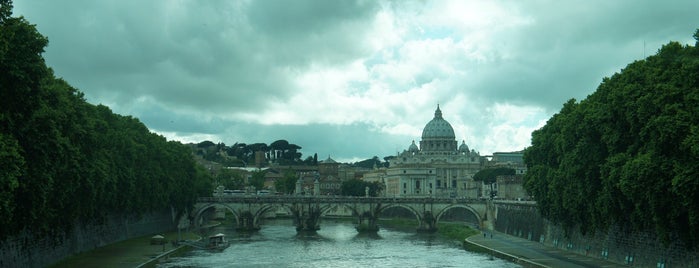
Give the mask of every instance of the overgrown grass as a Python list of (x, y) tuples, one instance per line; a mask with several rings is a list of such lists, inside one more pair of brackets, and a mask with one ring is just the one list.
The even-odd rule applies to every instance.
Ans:
[[(438, 223), (437, 229), (437, 233), (445, 238), (452, 239), (456, 240), (460, 242), (468, 237), (479, 233), (479, 231), (473, 229), (466, 225), (462, 223), (448, 222)], [(397, 218), (393, 218), (389, 219), (380, 219), (380, 225), (401, 229), (416, 228), (418, 223), (415, 219)]]
[(447, 238), (456, 240), (460, 242), (464, 240), (464, 239), (468, 237), (479, 233), (479, 231), (473, 229), (463, 224), (459, 223), (438, 223), (438, 233), (443, 236)]

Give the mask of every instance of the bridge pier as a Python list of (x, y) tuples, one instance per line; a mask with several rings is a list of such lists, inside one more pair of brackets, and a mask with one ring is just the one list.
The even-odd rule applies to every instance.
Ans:
[(261, 228), (255, 219), (254, 215), (249, 211), (245, 211), (241, 213), (240, 214), (237, 219), (237, 225), (235, 229), (236, 231), (243, 232), (252, 232), (259, 231)]
[(360, 233), (375, 233), (379, 231), (378, 218), (375, 214), (369, 211), (367, 211), (357, 216), (359, 217), (358, 218), (358, 225), (356, 226), (356, 230)]
[(437, 231), (437, 227), (436, 222), (437, 220), (434, 216), (431, 211), (424, 211), (418, 226), (417, 231), (418, 232), (433, 233)]
[(320, 223), (321, 211), (318, 206), (309, 205), (304, 208), (302, 204), (295, 209), (291, 209), (294, 219), (294, 223), (298, 232), (314, 232), (320, 229)]

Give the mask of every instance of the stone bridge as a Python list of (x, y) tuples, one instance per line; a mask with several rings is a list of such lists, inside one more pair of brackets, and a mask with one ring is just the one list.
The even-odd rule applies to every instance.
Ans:
[(302, 196), (279, 196), (275, 195), (263, 196), (228, 196), (206, 197), (199, 198), (189, 216), (192, 225), (198, 227), (203, 224), (205, 215), (219, 209), (225, 209), (233, 213), (239, 231), (255, 231), (260, 229), (260, 220), (266, 214), (284, 209), (292, 217), (298, 231), (315, 231), (320, 229), (320, 219), (330, 211), (335, 211), (340, 208), (345, 208), (351, 211), (353, 217), (356, 217), (357, 228), (358, 232), (376, 232), (379, 228), (377, 222), (382, 212), (388, 209), (398, 207), (406, 209), (414, 214), (419, 224), (417, 231), (422, 232), (434, 232), (441, 217), (448, 211), (455, 208), (461, 208), (465, 209), (474, 215), (481, 228), (492, 229), (497, 207), (491, 201), (472, 199), (423, 197), (419, 198), (397, 197), (356, 197)]

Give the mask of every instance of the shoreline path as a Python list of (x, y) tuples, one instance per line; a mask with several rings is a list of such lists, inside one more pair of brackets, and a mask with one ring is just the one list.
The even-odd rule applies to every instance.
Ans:
[(501, 233), (487, 230), (485, 238), (482, 233), (466, 238), (466, 243), (470, 243), (483, 248), (485, 253), (490, 252), (500, 258), (528, 267), (629, 267), (623, 265), (604, 260), (581, 255), (568, 251), (545, 246), (540, 243)]
[[(72, 256), (50, 267), (56, 268), (71, 267), (101, 267), (110, 268), (137, 267), (168, 251), (175, 249), (176, 247), (172, 245), (171, 240), (177, 240), (178, 234), (176, 231), (163, 234), (167, 243), (160, 245), (151, 245), (150, 242), (152, 235), (148, 235), (130, 239), (111, 244)], [(199, 237), (194, 234), (182, 232), (183, 239), (196, 239)]]

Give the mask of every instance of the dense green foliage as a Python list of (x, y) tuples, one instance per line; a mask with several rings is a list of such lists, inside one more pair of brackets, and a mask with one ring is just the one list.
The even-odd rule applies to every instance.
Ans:
[(500, 168), (491, 168), (483, 169), (479, 171), (474, 175), (473, 179), (476, 181), (483, 181), (484, 183), (491, 184), (496, 182), (496, 178), (499, 176), (511, 175), (515, 175), (515, 170), (511, 168), (498, 167)]
[(200, 155), (206, 160), (216, 162), (229, 167), (240, 167), (251, 166), (255, 164), (255, 152), (269, 152), (278, 155), (269, 161), (281, 165), (318, 165), (317, 155), (301, 160), (302, 155), (299, 151), (302, 147), (295, 144), (292, 144), (285, 140), (277, 140), (268, 145), (264, 143), (254, 143), (250, 144), (240, 143), (236, 143), (231, 146), (227, 146), (223, 143), (216, 144), (210, 141), (205, 141), (201, 142), (196, 145), (196, 154)]
[(75, 223), (98, 222), (108, 213), (120, 213), (134, 215), (172, 207), (181, 211), (191, 205), (198, 196), (211, 193), (211, 184), (207, 174), (196, 167), (188, 147), (153, 134), (136, 118), (114, 114), (108, 107), (88, 104), (80, 92), (61, 79), (55, 77), (41, 55), (48, 40), (23, 18), (14, 18), (4, 9), (9, 1), (2, 1), (0, 16), (0, 163), (0, 238), (25, 230), (36, 233), (54, 233), (70, 230)]
[(241, 173), (230, 169), (221, 169), (215, 176), (216, 185), (224, 186), (225, 189), (243, 189), (245, 186), (245, 179), (243, 178)]
[(366, 187), (370, 188), (369, 189), (369, 196), (375, 197), (379, 195), (384, 189), (383, 184), (378, 182), (369, 182), (358, 179), (350, 179), (342, 182), (341, 187), (341, 195), (346, 196), (366, 196)]
[(381, 162), (377, 156), (373, 156), (372, 158), (356, 162), (350, 165), (353, 167), (366, 168), (366, 169), (388, 167), (390, 162), (386, 161), (387, 157), (384, 157), (385, 161)]
[(465, 239), (469, 237), (474, 235), (479, 234), (479, 231), (473, 229), (466, 225), (459, 223), (445, 223), (439, 222), (437, 228), (439, 234), (449, 239), (452, 239), (461, 242)]
[[(699, 48), (672, 42), (662, 47), (655, 56), (628, 65), (622, 72), (604, 80), (595, 92), (582, 101), (571, 100), (540, 129), (532, 133), (532, 145), (524, 151), (524, 159), (528, 169), (525, 179), (525, 187), (536, 200), (544, 217), (569, 228), (579, 227), (582, 232), (604, 230), (613, 224), (631, 230), (652, 230), (666, 241), (675, 235), (682, 237), (691, 248), (699, 242), (699, 152)], [(699, 30), (695, 36), (699, 38)]]
[(274, 185), (277, 192), (285, 194), (293, 194), (295, 190), (295, 185), (299, 178), (298, 176), (293, 170), (289, 169), (289, 170), (284, 171), (282, 178), (275, 180)]

